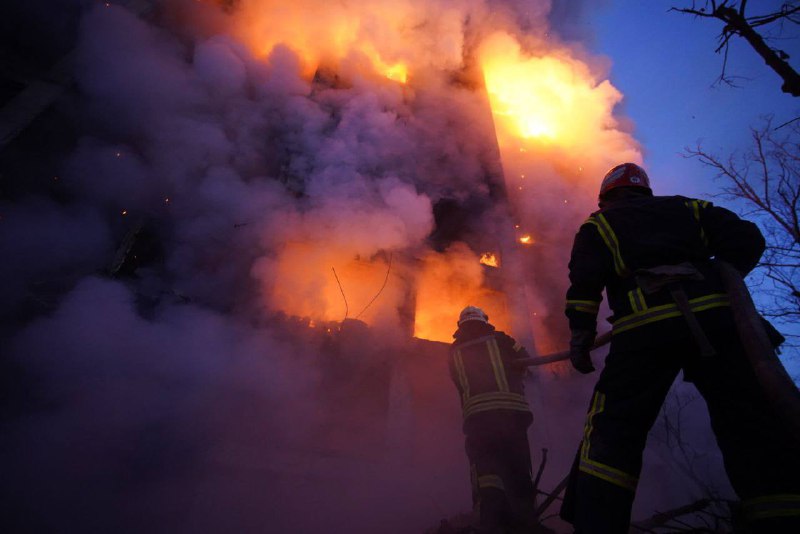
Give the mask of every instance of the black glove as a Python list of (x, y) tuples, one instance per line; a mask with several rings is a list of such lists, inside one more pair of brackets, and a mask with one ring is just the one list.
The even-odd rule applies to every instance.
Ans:
[(582, 374), (587, 374), (595, 371), (590, 355), (590, 352), (594, 344), (596, 332), (585, 330), (573, 330), (570, 345), (570, 360), (574, 368)]

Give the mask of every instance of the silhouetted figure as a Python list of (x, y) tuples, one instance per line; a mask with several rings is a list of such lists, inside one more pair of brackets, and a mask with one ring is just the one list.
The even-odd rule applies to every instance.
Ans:
[(705, 201), (677, 196), (653, 196), (645, 170), (629, 162), (610, 169), (601, 185), (599, 207), (578, 231), (572, 251), (566, 311), (572, 333), (571, 364), (583, 374), (594, 370), (589, 354), (596, 333), (596, 318), (605, 288), (613, 315), (611, 348), (591, 400), (582, 441), (572, 471), (560, 515), (582, 533), (627, 533), (647, 435), (676, 376), (683, 369), (685, 381), (693, 382), (705, 400), (730, 481), (742, 501), (744, 512), (756, 532), (800, 532), (800, 447), (781, 424), (765, 398), (738, 339), (728, 296), (711, 258), (727, 261), (745, 275), (756, 266), (766, 242), (755, 225)]
[(526, 350), (512, 338), (488, 323), (488, 316), (479, 308), (469, 305), (461, 312), (451, 349), (449, 364), (452, 378), (459, 392), (464, 417), (463, 428), (466, 438), (466, 451), (470, 464), (474, 510), (477, 516), (477, 531), (486, 533), (533, 532), (535, 523), (533, 515), (534, 490), (531, 478), (531, 464), (527, 430), (532, 421), (532, 415), (524, 394), (524, 368), (514, 367), (513, 360), (528, 357)]

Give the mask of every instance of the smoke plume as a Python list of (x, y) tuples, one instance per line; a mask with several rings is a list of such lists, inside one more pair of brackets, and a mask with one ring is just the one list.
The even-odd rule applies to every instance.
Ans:
[[(73, 63), (76, 87), (57, 106), (71, 121), (72, 147), (56, 161), (57, 181), (0, 199), (0, 257), (14, 259), (0, 264), (0, 338), (9, 387), (3, 410), (3, 522), (18, 532), (65, 531), (420, 532), (469, 507), (468, 471), (463, 457), (457, 399), (442, 361), (442, 347), (412, 339), (448, 341), (461, 306), (482, 304), (499, 328), (514, 330), (521, 302), (530, 314), (522, 319), (540, 351), (562, 348), (565, 328), (561, 311), (571, 235), (592, 207), (597, 177), (616, 161), (642, 159), (627, 122), (614, 114), (622, 96), (606, 78), (604, 63), (560, 39), (549, 23), (550, 1), (430, 0), (355, 2), (244, 0), (233, 2), (166, 0), (143, 18), (120, 4), (76, 2), (82, 9)], [(551, 448), (544, 486), (553, 487), (564, 474), (579, 439), (590, 385), (559, 368), (540, 373), (530, 392), (536, 414), (532, 446)], [(645, 491), (636, 513), (683, 499)], [(500, 270), (478, 263), (483, 253), (499, 254)]]

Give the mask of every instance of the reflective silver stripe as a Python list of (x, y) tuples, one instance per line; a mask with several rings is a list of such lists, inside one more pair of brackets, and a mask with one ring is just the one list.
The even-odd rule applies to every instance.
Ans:
[(566, 309), (570, 311), (570, 309), (587, 313), (596, 314), (598, 313), (600, 305), (600, 301), (576, 300), (566, 300)]
[(478, 488), (495, 488), (500, 490), (505, 491), (505, 487), (502, 478), (497, 475), (488, 474), (490, 475), (484, 475), (478, 476), (477, 481)]
[(779, 517), (785, 517), (800, 516), (800, 495), (796, 494), (774, 494), (747, 500), (742, 503), (747, 517), (752, 520)]
[(619, 243), (613, 230), (607, 220), (601, 212), (590, 217), (586, 222), (596, 226), (601, 237), (610, 251), (613, 259), (615, 270), (618, 275), (623, 277), (627, 276), (629, 272), (623, 261), (619, 248)]
[[(620, 333), (647, 324), (670, 318), (679, 317), (681, 313), (676, 304), (672, 303), (653, 307), (623, 317), (614, 322), (612, 330), (613, 334)], [(698, 312), (707, 310), (713, 308), (726, 306), (730, 305), (729, 297), (724, 294), (713, 294), (689, 300), (690, 307), (693, 312)]]

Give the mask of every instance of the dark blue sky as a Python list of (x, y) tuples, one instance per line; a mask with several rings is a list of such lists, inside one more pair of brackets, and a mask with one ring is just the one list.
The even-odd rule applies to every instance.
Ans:
[[(762, 117), (772, 114), (776, 126), (800, 115), (800, 100), (780, 91), (782, 81), (744, 41), (734, 38), (730, 47), (727, 74), (738, 78), (736, 87), (715, 83), (721, 72), (724, 56), (715, 53), (722, 22), (668, 11), (669, 7), (689, 4), (678, 0), (649, 2), (622, 0), (597, 5), (585, 14), (585, 23), (594, 34), (593, 50), (610, 58), (612, 62), (610, 80), (625, 96), (620, 112), (635, 122), (634, 136), (643, 146), (646, 166), (657, 194), (678, 194), (708, 198), (719, 191), (720, 183), (714, 181), (712, 172), (698, 161), (682, 157), (685, 147), (700, 144), (708, 151), (722, 155), (748, 149), (751, 144), (749, 127), (760, 123)], [(796, 27), (789, 27), (784, 39), (770, 43), (787, 52), (794, 66), (800, 58), (800, 41)], [(794, 376), (800, 375), (800, 357), (790, 351), (785, 360)], [(751, 3), (750, 8), (755, 15), (757, 7), (764, 10), (778, 6), (780, 1)], [(743, 206), (721, 199), (713, 199), (716, 203), (741, 212)], [(781, 325), (782, 331), (800, 335), (800, 326), (793, 328)]]
[[(670, 5), (680, 5), (679, 0), (650, 2), (625, 0), (598, 6), (586, 19), (597, 37), (593, 49), (612, 60), (611, 82), (625, 94), (622, 111), (636, 124), (635, 136), (645, 148), (645, 162), (658, 193), (706, 196), (718, 189), (707, 170), (694, 160), (687, 160), (680, 155), (686, 146), (693, 146), (699, 141), (712, 152), (724, 153), (748, 147), (750, 125), (758, 124), (761, 116), (773, 114), (778, 125), (800, 114), (800, 100), (780, 92), (781, 80), (746, 43), (733, 39), (729, 56), (728, 74), (741, 77), (738, 88), (714, 84), (722, 69), (722, 55), (714, 53), (722, 24), (714, 19), (703, 19), (668, 11)], [(800, 56), (800, 40), (792, 39), (772, 44), (782, 48), (794, 58)]]

